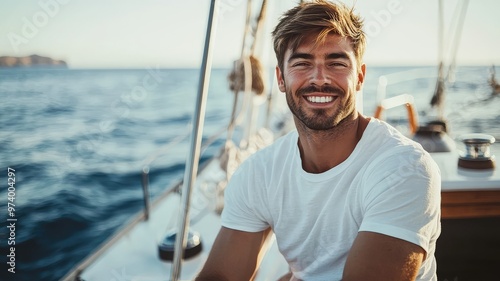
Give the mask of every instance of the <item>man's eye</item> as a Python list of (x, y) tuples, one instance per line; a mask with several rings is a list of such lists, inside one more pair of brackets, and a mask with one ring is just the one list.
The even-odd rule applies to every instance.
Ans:
[(309, 65), (309, 63), (305, 61), (297, 61), (299, 62), (292, 63), (292, 67), (304, 67)]
[(346, 67), (348, 66), (344, 63), (340, 62), (334, 62), (330, 63), (330, 66), (335, 67)]

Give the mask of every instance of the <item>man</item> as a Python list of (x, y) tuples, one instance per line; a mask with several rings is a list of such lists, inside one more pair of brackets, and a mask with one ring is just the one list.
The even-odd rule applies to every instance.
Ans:
[(440, 232), (440, 178), (438, 167), (420, 145), (406, 138), (386, 123), (363, 116), (356, 111), (355, 94), (362, 86), (365, 76), (365, 66), (362, 62), (366, 38), (362, 30), (362, 20), (343, 4), (335, 4), (324, 1), (314, 1), (291, 9), (281, 19), (273, 33), (274, 47), (278, 62), (276, 73), (280, 90), (284, 92), (297, 129), (278, 140), (272, 145), (258, 152), (245, 161), (233, 176), (226, 190), (221, 229), (206, 263), (197, 280), (250, 280), (255, 272), (260, 248), (270, 229), (275, 233), (279, 249), (289, 263), (291, 272), (282, 279), (299, 280), (436, 280), (435, 244)]

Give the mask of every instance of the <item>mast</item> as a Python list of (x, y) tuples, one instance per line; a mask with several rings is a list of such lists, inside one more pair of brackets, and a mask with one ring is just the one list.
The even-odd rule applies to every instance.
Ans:
[(170, 280), (177, 281), (179, 278), (181, 270), (181, 264), (183, 253), (187, 243), (188, 230), (190, 218), (189, 216), (190, 202), (192, 190), (198, 170), (198, 166), (201, 146), (201, 140), (205, 116), (206, 102), (211, 71), (212, 57), (212, 41), (215, 34), (215, 28), (217, 20), (217, 0), (212, 0), (211, 3), (206, 34), (203, 58), (201, 68), (198, 93), (193, 120), (193, 126), (191, 138), (191, 145), (188, 159), (187, 160), (183, 184), (181, 207), (179, 213), (179, 225), (176, 237), (175, 250)]

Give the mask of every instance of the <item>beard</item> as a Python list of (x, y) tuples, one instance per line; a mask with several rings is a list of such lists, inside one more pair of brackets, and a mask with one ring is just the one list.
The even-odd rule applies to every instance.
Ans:
[[(312, 85), (310, 86), (298, 89), (294, 94), (291, 89), (286, 88), (286, 97), (287, 103), (293, 115), (306, 127), (312, 130), (323, 131), (332, 129), (339, 125), (344, 119), (352, 114), (355, 109), (355, 106), (353, 96), (349, 96), (340, 88), (329, 86), (317, 87)], [(305, 102), (302, 95), (315, 92), (329, 93), (334, 93), (338, 95), (335, 108), (321, 109), (315, 109), (312, 111), (300, 105)], [(342, 99), (348, 97), (344, 104), (340, 104)]]

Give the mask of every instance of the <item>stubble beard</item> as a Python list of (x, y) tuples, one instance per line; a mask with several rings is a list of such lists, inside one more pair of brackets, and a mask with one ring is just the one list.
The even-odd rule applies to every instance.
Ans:
[[(299, 104), (300, 102), (304, 102), (301, 96), (309, 90), (298, 89), (296, 93), (292, 93), (287, 87), (286, 92), (286, 97), (287, 103), (292, 113), (295, 117), (295, 122), (297, 127), (299, 126), (305, 129), (316, 131), (331, 131), (331, 130), (339, 127), (347, 117), (352, 116), (355, 110), (354, 102), (351, 97), (344, 106), (337, 104), (337, 108), (330, 114), (327, 112), (331, 109), (315, 109), (314, 112), (307, 112)], [(338, 88), (329, 88), (323, 92), (337, 93), (339, 95), (337, 99), (345, 98), (346, 96), (345, 92)], [(315, 90), (318, 92), (322, 92), (324, 90)], [(293, 99), (295, 96), (299, 102)]]

